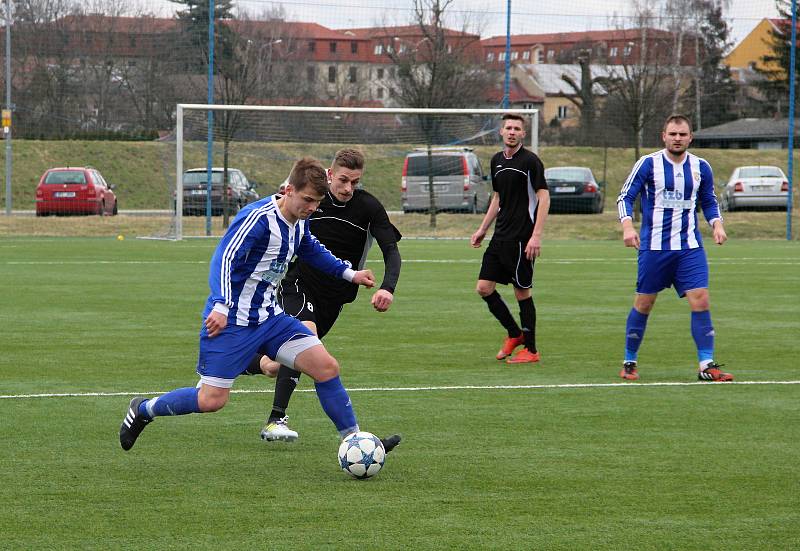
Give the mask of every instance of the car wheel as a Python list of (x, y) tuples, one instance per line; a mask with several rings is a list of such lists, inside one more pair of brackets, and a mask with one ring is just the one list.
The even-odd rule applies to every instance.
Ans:
[(477, 214), (478, 212), (477, 201), (477, 197), (473, 197), (472, 206), (471, 204), (470, 213), (473, 214)]
[(99, 204), (98, 212), (97, 213), (99, 216), (103, 216), (105, 213), (105, 205), (104, 201), (101, 201)]
[(112, 215), (118, 215), (118, 202), (115, 202), (114, 205), (112, 213)]

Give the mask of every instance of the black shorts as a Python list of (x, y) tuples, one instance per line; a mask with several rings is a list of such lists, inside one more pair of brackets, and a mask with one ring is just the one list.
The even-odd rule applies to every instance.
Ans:
[(279, 303), (285, 312), (301, 321), (315, 322), (318, 337), (322, 338), (329, 332), (337, 319), (343, 307), (342, 303), (334, 301), (328, 301), (319, 298), (319, 294), (304, 286), (299, 279), (283, 280), (279, 288), (278, 299)]
[(492, 239), (484, 253), (480, 270), (479, 279), (504, 284), (512, 283), (516, 288), (525, 289), (531, 288), (533, 283), (533, 271), (534, 261), (526, 259), (525, 252), (526, 242), (516, 241), (500, 241)]

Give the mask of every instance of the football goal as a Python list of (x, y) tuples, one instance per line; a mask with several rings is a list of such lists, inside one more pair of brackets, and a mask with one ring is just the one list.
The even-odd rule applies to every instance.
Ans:
[(525, 117), (527, 132), (526, 147), (538, 150), (538, 110), (368, 108), (178, 104), (176, 120), (176, 166), (174, 186), (171, 190), (170, 222), (159, 237), (174, 239), (199, 236), (219, 236), (238, 211), (248, 203), (275, 193), (287, 177), (294, 162), (304, 156), (316, 157), (327, 167), (337, 150), (347, 147), (362, 150), (366, 163), (361, 185), (380, 200), (392, 216), (416, 216), (434, 229), (437, 214), (448, 213), (478, 214), (486, 210), (491, 190), (489, 159), (501, 146), (499, 132), (502, 114), (512, 111)]

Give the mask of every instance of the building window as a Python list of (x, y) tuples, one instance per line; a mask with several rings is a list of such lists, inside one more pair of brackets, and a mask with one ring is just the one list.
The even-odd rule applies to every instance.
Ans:
[(553, 50), (548, 50), (547, 53), (547, 61), (548, 63), (552, 63), (554, 61), (555, 55), (555, 51)]
[(377, 55), (381, 55), (383, 52), (383, 45), (381, 44), (376, 44), (374, 48), (374, 54)]
[(395, 67), (391, 67), (389, 70), (389, 77), (393, 79), (396, 77), (396, 69)]
[(498, 61), (505, 61), (506, 57), (506, 53), (505, 52), (501, 52), (499, 53), (498, 54)]
[(511, 59), (512, 61), (518, 59), (518, 52), (516, 51), (512, 51), (511, 54)]
[(542, 49), (538, 49), (535, 53), (536, 57), (536, 63), (539, 64), (544, 63), (544, 52)]
[(630, 44), (625, 45), (624, 49), (623, 50), (623, 57), (627, 57), (631, 55), (632, 49), (632, 44), (628, 43)]
[(315, 52), (316, 48), (316, 44), (314, 41), (310, 41), (308, 44), (308, 48), (309, 52)]
[(357, 54), (358, 52), (358, 43), (354, 41), (351, 41), (350, 45), (351, 47), (351, 53), (353, 54)]
[(329, 49), (330, 53), (336, 53), (337, 49), (337, 43), (334, 41), (333, 41), (329, 43)]
[(560, 105), (562, 106), (558, 106), (557, 114), (557, 118), (559, 119), (563, 119), (567, 118), (568, 114), (568, 106), (564, 105)]
[(530, 60), (531, 54), (529, 50), (525, 50), (527, 51), (524, 51), (522, 56), (523, 60)]
[(494, 54), (493, 52), (489, 52), (488, 54), (487, 52), (486, 61), (489, 62), (493, 62), (494, 60)]
[(616, 47), (611, 47), (609, 51), (609, 57), (617, 57), (618, 53), (618, 48)]
[(384, 89), (379, 87), (376, 92), (377, 92), (377, 97), (378, 99), (382, 99), (384, 96)]
[(307, 79), (309, 82), (313, 82), (315, 80), (316, 76), (315, 67), (311, 66), (310, 66), (306, 68), (307, 75)]
[(329, 66), (328, 71), (328, 82), (331, 83), (335, 83), (337, 79), (337, 73), (336, 66)]
[(357, 82), (357, 67), (351, 66), (348, 71), (349, 81), (350, 83), (354, 83)]
[(407, 44), (403, 43), (401, 43), (399, 48), (399, 52), (398, 53), (402, 54), (406, 52), (408, 49), (408, 48)]
[(377, 78), (379, 79), (383, 79), (384, 77), (384, 69), (382, 68), (378, 68), (377, 71)]
[(128, 37), (130, 38), (129, 39), (130, 47), (132, 48), (136, 48), (137, 44), (136, 36), (132, 35)]

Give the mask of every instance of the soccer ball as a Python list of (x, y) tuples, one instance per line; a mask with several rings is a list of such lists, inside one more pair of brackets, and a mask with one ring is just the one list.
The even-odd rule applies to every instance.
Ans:
[(348, 435), (339, 446), (338, 455), (339, 463), (342, 470), (357, 479), (365, 479), (376, 475), (383, 467), (385, 460), (385, 451), (382, 443), (379, 438), (368, 432), (360, 431)]

